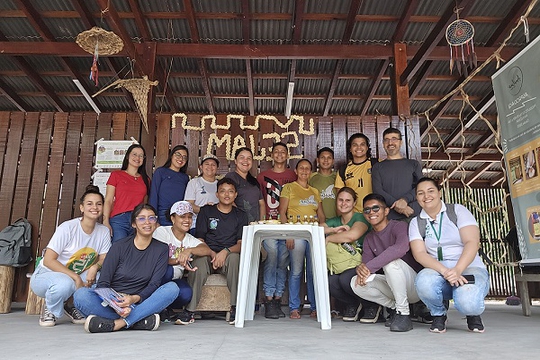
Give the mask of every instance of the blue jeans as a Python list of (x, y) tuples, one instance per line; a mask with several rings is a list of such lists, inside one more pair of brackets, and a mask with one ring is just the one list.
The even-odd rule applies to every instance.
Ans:
[(134, 229), (131, 224), (131, 212), (127, 212), (118, 214), (113, 217), (109, 219), (109, 223), (113, 231), (112, 239), (112, 243), (113, 243), (130, 235), (134, 234)]
[(161, 283), (162, 285), (172, 280), (179, 288), (179, 292), (178, 296), (169, 307), (173, 309), (180, 309), (191, 301), (192, 296), (193, 292), (192, 289), (187, 282), (183, 278), (173, 279), (174, 270), (172, 266), (168, 264), (166, 272), (163, 278)]
[(307, 240), (295, 239), (295, 246), (293, 250), (289, 250), (290, 260), (289, 289), (289, 306), (290, 310), (296, 310), (300, 308), (300, 286), (304, 268), (304, 257), (306, 260), (307, 294), (311, 307), (311, 311), (316, 310), (316, 306), (314, 292), (313, 275), (311, 261), (310, 247)]
[[(128, 328), (137, 322), (153, 314), (160, 313), (177, 298), (179, 291), (178, 286), (173, 282), (168, 282), (162, 285), (152, 293), (152, 295), (140, 303), (134, 306), (130, 313), (124, 320)], [(92, 289), (86, 288), (80, 288), (73, 294), (75, 307), (80, 310), (85, 316), (94, 315), (113, 320), (121, 318), (113, 309), (108, 306), (103, 307), (101, 298)]]
[(286, 247), (286, 240), (266, 239), (263, 242), (263, 246), (267, 253), (266, 259), (264, 263), (263, 286), (263, 290), (266, 297), (271, 297), (275, 296), (279, 298), (283, 295), (287, 274), (287, 270), (289, 253)]
[(453, 299), (455, 308), (465, 316), (478, 315), (482, 314), (485, 308), (484, 300), (489, 290), (489, 275), (486, 269), (477, 267), (469, 267), (462, 274), (475, 275), (475, 283), (454, 287), (449, 284), (440, 273), (432, 269), (425, 268), (418, 273), (415, 282), (416, 289), (419, 297), (429, 309), (432, 316), (439, 316), (446, 315), (447, 310), (444, 305), (443, 301)]
[[(31, 289), (36, 295), (45, 299), (46, 306), (53, 314), (56, 318), (60, 318), (64, 313), (63, 304), (73, 295), (76, 290), (76, 285), (74, 280), (64, 273), (52, 271), (42, 266), (38, 266), (31, 277), (30, 284)], [(86, 276), (87, 272), (86, 271), (79, 275), (83, 281), (86, 282)]]

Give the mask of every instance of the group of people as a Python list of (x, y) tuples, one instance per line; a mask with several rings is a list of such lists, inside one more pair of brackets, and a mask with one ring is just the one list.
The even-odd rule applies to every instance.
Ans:
[[(81, 217), (64, 222), (58, 227), (31, 279), (31, 289), (46, 300), (39, 321), (41, 326), (53, 326), (65, 312), (74, 323), (83, 323), (87, 332), (107, 332), (125, 329), (157, 330), (161, 321), (191, 324), (208, 274), (220, 273), (226, 276), (231, 296), (230, 323), (234, 324), (242, 231), (250, 222), (272, 219), (282, 222), (317, 222), (324, 227), (328, 252), (331, 246), (352, 255), (346, 262), (330, 267), (329, 290), (345, 321), (377, 322), (386, 307), (389, 330), (402, 332), (412, 330), (410, 304), (423, 301), (432, 316), (431, 332), (445, 332), (448, 300), (453, 299), (456, 308), (466, 316), (469, 331), (484, 332), (481, 316), (489, 286), (489, 275), (478, 254), (479, 228), (471, 213), (459, 204), (443, 204), (438, 183), (422, 176), (420, 163), (401, 156), (402, 137), (399, 129), (389, 128), (383, 132), (383, 144), (388, 158), (380, 162), (371, 156), (369, 137), (360, 133), (352, 135), (347, 142), (347, 164), (334, 172), (334, 151), (327, 147), (319, 149), (315, 165), (308, 158), (298, 161), (294, 170), (288, 168), (288, 146), (278, 141), (271, 149), (272, 168), (252, 176), (253, 154), (249, 148), (239, 148), (235, 154), (235, 170), (217, 181), (218, 158), (208, 153), (200, 159), (200, 176), (190, 180), (186, 173), (190, 151), (183, 145), (174, 146), (164, 166), (156, 168), (151, 182), (147, 174), (144, 148), (136, 143), (127, 150), (121, 170), (111, 173), (104, 198), (95, 186), (89, 186), (81, 198)], [(305, 274), (311, 317), (317, 317), (309, 242), (304, 239), (283, 239), (263, 240), (265, 317), (275, 319), (285, 317), (281, 304), (287, 282), (290, 319), (300, 319), (302, 307), (301, 284)], [(114, 289), (114, 306), (102, 306), (103, 299), (94, 288)]]

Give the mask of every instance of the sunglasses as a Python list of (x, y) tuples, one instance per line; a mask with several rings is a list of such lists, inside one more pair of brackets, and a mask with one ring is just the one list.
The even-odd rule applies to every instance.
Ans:
[(373, 211), (374, 213), (378, 213), (383, 207), (382, 207), (378, 205), (375, 205), (371, 207), (366, 207), (363, 209), (363, 213), (365, 214), (369, 214)]
[(140, 216), (142, 217), (137, 217), (136, 220), (137, 223), (142, 224), (146, 222), (147, 221), (150, 223), (156, 223), (158, 219), (157, 216), (150, 216), (146, 217)]

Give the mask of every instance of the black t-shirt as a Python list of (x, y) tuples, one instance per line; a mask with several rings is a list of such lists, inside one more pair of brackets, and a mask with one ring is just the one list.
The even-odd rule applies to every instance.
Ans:
[(139, 250), (134, 244), (134, 236), (130, 236), (113, 244), (104, 261), (97, 287), (110, 287), (119, 292), (134, 295), (139, 295), (141, 298), (141, 302), (150, 296), (159, 286), (167, 268), (168, 260), (168, 246), (154, 238), (145, 250)]
[(196, 224), (196, 237), (203, 239), (206, 243), (213, 251), (218, 252), (222, 250), (226, 247), (234, 246), (238, 240), (242, 238), (243, 226), (248, 225), (247, 214), (234, 206), (229, 213), (223, 213), (217, 209), (217, 205), (207, 206), (202, 207), (197, 217)]

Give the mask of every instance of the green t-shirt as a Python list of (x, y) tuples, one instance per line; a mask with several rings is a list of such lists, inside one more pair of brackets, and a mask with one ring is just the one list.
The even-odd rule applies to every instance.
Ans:
[(329, 175), (324, 175), (317, 172), (313, 174), (309, 181), (309, 185), (319, 190), (322, 202), (322, 207), (326, 218), (332, 218), (337, 216), (336, 207), (336, 195), (335, 186), (336, 172), (333, 172)]
[[(365, 218), (363, 214), (356, 212), (354, 212), (352, 217), (350, 221), (346, 224), (350, 227), (352, 227), (355, 222), (361, 222), (367, 225), (368, 229), (356, 242), (356, 245), (361, 248), (363, 245), (363, 243), (365, 236), (372, 228), (368, 221)], [(341, 217), (337, 216), (326, 220), (326, 224), (330, 227), (337, 227), (342, 225)]]

